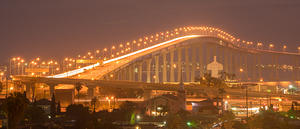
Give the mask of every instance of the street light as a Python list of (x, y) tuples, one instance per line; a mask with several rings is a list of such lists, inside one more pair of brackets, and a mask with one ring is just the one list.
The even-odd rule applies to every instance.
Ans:
[(272, 50), (274, 48), (274, 44), (269, 44), (269, 50)]
[(287, 48), (287, 46), (285, 45), (283, 45), (283, 51), (285, 52)]

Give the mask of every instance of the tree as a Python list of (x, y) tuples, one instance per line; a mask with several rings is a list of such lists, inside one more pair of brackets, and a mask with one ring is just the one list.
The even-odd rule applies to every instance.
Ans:
[(224, 112), (223, 113), (221, 119), (223, 123), (225, 129), (232, 129), (233, 123), (234, 118), (235, 120), (235, 115), (230, 111), (226, 111)]
[(26, 121), (27, 119), (27, 122), (31, 125), (32, 129), (35, 129), (46, 128), (45, 125), (47, 121), (48, 123), (48, 117), (46, 113), (45, 113), (43, 109), (34, 104), (33, 105), (29, 105), (27, 109), (25, 110), (24, 117)]
[(197, 79), (196, 80), (200, 81), (200, 84), (205, 85), (209, 87), (212, 87), (217, 88), (218, 92), (217, 90), (217, 98), (216, 96), (217, 102), (217, 107), (219, 110), (219, 95), (221, 95), (221, 100), (222, 104), (221, 102), (222, 111), (223, 113), (223, 104), (224, 106), (223, 102), (224, 94), (226, 93), (225, 88), (227, 87), (227, 83), (226, 85), (225, 80), (231, 79), (231, 80), (235, 78), (235, 74), (230, 74), (225, 72), (221, 72), (219, 75), (221, 76), (219, 78), (211, 77), (211, 74), (209, 73), (204, 73), (204, 76)]
[(79, 102), (79, 96), (80, 98), (79, 94), (81, 89), (83, 88), (81, 83), (79, 82), (75, 84), (75, 88), (77, 92), (78, 100), (78, 104)]
[(256, 129), (260, 128), (265, 129), (289, 129), (293, 128), (292, 125), (289, 125), (288, 120), (289, 118), (284, 117), (284, 116), (277, 112), (275, 112), (271, 110), (261, 110), (260, 113), (253, 116), (249, 118), (248, 123), (249, 128), (252, 129)]
[(61, 108), (60, 101), (58, 101), (56, 112), (59, 114), (61, 113)]
[(184, 120), (180, 115), (176, 114), (171, 114), (167, 116), (166, 127), (166, 129), (188, 129), (188, 128), (185, 121)]
[(0, 82), (0, 94), (2, 92), (3, 88), (3, 84), (4, 83)]
[(75, 120), (75, 125), (76, 129), (81, 129), (92, 128), (90, 127), (94, 124), (92, 124), (91, 116), (89, 112), (89, 108), (87, 107), (85, 107), (81, 104), (72, 104), (68, 106), (66, 110), (66, 119), (73, 120)]
[(93, 112), (95, 112), (95, 110), (97, 99), (96, 97), (92, 98), (91, 103), (91, 104), (93, 108)]
[(20, 92), (16, 92), (12, 94), (9, 94), (11, 95), (7, 98), (6, 98), (3, 104), (4, 110), (7, 116), (8, 120), (8, 129), (16, 129), (18, 124), (23, 117), (24, 116), (24, 112), (27, 107), (27, 106), (29, 103), (29, 101), (24, 94), (18, 93)]
[(121, 104), (118, 112), (115, 113), (118, 113), (120, 118), (124, 120), (126, 120), (126, 121), (131, 119), (132, 114), (135, 114), (135, 112), (137, 109), (137, 104), (132, 102), (127, 101)]
[(53, 93), (52, 96), (50, 104), (51, 104), (50, 107), (50, 112), (51, 118), (54, 118), (56, 114), (56, 106), (55, 97)]

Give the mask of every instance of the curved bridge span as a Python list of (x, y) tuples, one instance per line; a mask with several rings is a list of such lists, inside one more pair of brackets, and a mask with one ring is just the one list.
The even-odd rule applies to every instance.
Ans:
[[(264, 45), (261, 43), (255, 43), (238, 39), (219, 29), (208, 27), (189, 27), (185, 28), (181, 28), (149, 37), (148, 41), (153, 38), (153, 40), (160, 38), (164, 35), (164, 41), (158, 40), (157, 42), (126, 54), (120, 55), (117, 57), (105, 60), (101, 63), (97, 63), (89, 66), (53, 76), (49, 76), (49, 78), (64, 78), (87, 79), (96, 80), (100, 79), (109, 80), (124, 80), (145, 82), (152, 83), (170, 83), (179, 82), (182, 77), (184, 82), (195, 82), (195, 79), (201, 77), (206, 73), (212, 72), (206, 66), (213, 61), (216, 55), (216, 61), (223, 65), (223, 71), (227, 73), (235, 74), (237, 80), (254, 82), (265, 81), (277, 82), (284, 81), (292, 81), (297, 84), (300, 79), (300, 58), (300, 54), (295, 52), (277, 51), (276, 50), (273, 44)], [(139, 42), (146, 41), (146, 38)]]

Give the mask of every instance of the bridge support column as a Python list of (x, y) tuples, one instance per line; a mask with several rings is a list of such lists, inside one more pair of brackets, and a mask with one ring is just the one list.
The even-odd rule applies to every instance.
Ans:
[[(206, 65), (210, 63), (211, 53), (211, 46), (208, 44), (206, 44), (206, 53), (205, 57), (206, 55), (206, 60), (204, 64), (203, 62), (204, 65), (203, 66), (208, 66)], [(202, 73), (208, 72), (207, 71), (207, 69), (203, 70), (204, 72)], [(205, 68), (206, 68), (207, 67), (205, 67)], [(204, 75), (205, 74), (203, 74), (203, 75)]]
[(126, 69), (125, 67), (122, 71), (122, 75), (120, 76), (122, 76), (122, 80), (127, 80)]
[(192, 63), (191, 76), (191, 82), (195, 82), (195, 75), (196, 65), (196, 61), (195, 48), (193, 47), (191, 48), (192, 52)]
[(136, 65), (135, 63), (132, 67), (132, 77), (133, 81), (136, 81)]
[(178, 54), (177, 52), (178, 56), (178, 62), (177, 60), (178, 64), (178, 66), (177, 73), (178, 73), (177, 76), (178, 74), (177, 81), (179, 82), (182, 76), (182, 48), (179, 47), (178, 50)]
[(203, 77), (204, 73), (204, 66), (205, 64), (203, 59), (204, 53), (203, 55), (204, 51), (203, 53), (203, 47), (202, 42), (199, 47), (199, 76), (202, 77)]
[(190, 69), (189, 54), (189, 49), (187, 46), (185, 49), (185, 68), (186, 66), (185, 70), (186, 74), (186, 79), (185, 80), (186, 82), (190, 82), (191, 81), (190, 76)]
[(55, 86), (59, 85), (58, 84), (52, 83), (47, 83), (47, 84), (49, 87), (49, 91), (50, 95), (49, 93), (50, 97), (54, 96), (52, 95), (55, 94)]
[(34, 83), (31, 85), (32, 93), (32, 102), (35, 98), (35, 97), (36, 91), (35, 93), (36, 89), (35, 91), (36, 87), (36, 83)]
[(87, 94), (89, 98), (93, 98), (95, 94), (95, 88), (90, 86), (88, 86)]
[(155, 56), (155, 83), (159, 83), (159, 67), (160, 69), (159, 60), (159, 56)]
[(175, 82), (174, 73), (174, 50), (171, 50), (170, 53), (170, 82)]
[(228, 71), (230, 74), (234, 74), (233, 67), (234, 64), (232, 58), (232, 51), (231, 48), (228, 52)]
[(163, 82), (162, 80), (163, 83), (167, 82), (167, 63), (166, 56), (166, 52), (163, 52), (163, 73), (162, 71), (163, 78), (162, 76)]
[(132, 63), (129, 67), (128, 65), (128, 69), (129, 79), (128, 78), (129, 81), (133, 81), (133, 71), (134, 73), (133, 69), (133, 65)]
[(229, 69), (230, 65), (229, 64), (229, 59), (228, 48), (224, 47), (223, 46), (224, 52), (223, 56), (224, 58), (224, 70), (225, 72), (230, 74)]
[(138, 65), (138, 81), (141, 82), (142, 82), (142, 70), (143, 62), (140, 62)]
[(148, 89), (144, 89), (144, 94), (143, 92), (144, 100), (144, 101), (147, 100), (151, 99), (151, 96), (152, 90)]
[(26, 82), (28, 83), (25, 83), (26, 97), (29, 98), (33, 97), (31, 95), (31, 87), (35, 86), (34, 85), (34, 83), (30, 82)]
[(151, 83), (151, 63), (152, 59), (150, 58), (151, 59), (147, 59), (146, 64), (147, 62), (147, 83)]

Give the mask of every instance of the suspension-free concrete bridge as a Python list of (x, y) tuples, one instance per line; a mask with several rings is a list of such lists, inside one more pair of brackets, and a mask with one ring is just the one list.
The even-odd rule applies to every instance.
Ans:
[[(184, 83), (191, 85), (186, 87), (186, 90), (197, 91), (205, 91), (205, 89), (214, 90), (207, 87), (202, 87), (196, 86), (195, 78), (203, 77), (204, 74), (210, 72), (206, 66), (212, 61), (214, 56), (217, 56), (217, 61), (224, 65), (224, 72), (231, 73), (236, 75), (236, 80), (243, 82), (261, 83), (266, 82), (271, 82), (275, 86), (280, 86), (285, 87), (290, 84), (298, 86), (300, 78), (300, 55), (296, 50), (293, 52), (288, 52), (284, 50), (280, 51), (275, 48), (274, 44), (270, 44), (256, 43), (239, 39), (219, 29), (210, 27), (185, 27), (181, 28), (177, 28), (171, 31), (163, 32), (159, 33), (130, 42), (129, 46), (131, 46), (132, 51), (122, 54), (115, 54), (109, 55), (110, 58), (94, 64), (59, 74), (42, 78), (27, 77), (14, 77), (14, 79), (25, 83), (28, 91), (30, 88), (29, 84), (35, 82), (46, 83), (50, 88), (50, 94), (54, 93), (56, 84), (72, 84), (80, 82), (86, 84), (89, 88), (88, 93), (92, 93), (95, 86), (103, 86), (121, 88), (136, 88), (158, 90), (175, 90), (179, 88), (177, 84), (182, 77)], [(250, 95), (259, 96), (264, 96), (266, 93), (256, 93), (254, 92)], [(241, 91), (235, 91), (231, 89), (227, 91), (241, 95)]]

